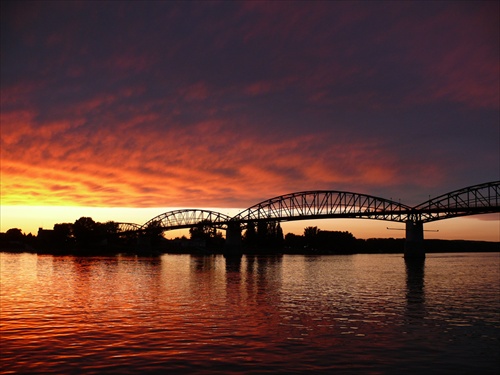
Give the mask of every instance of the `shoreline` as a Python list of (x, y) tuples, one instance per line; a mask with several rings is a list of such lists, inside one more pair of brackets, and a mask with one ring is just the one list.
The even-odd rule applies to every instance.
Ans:
[[(53, 250), (45, 249), (37, 249), (22, 243), (3, 243), (0, 247), (0, 252), (9, 253), (29, 253), (41, 255), (68, 256), (115, 256), (121, 254), (135, 256), (159, 256), (165, 254), (217, 255), (226, 253), (220, 248), (187, 247), (182, 249), (163, 247), (141, 250), (136, 248), (96, 246), (85, 248), (57, 249)], [(382, 238), (364, 240), (357, 239), (351, 248), (338, 248), (335, 244), (319, 249), (308, 249), (287, 247), (278, 249), (270, 247), (248, 248), (243, 247), (239, 255), (261, 256), (270, 255), (343, 255), (366, 254), (404, 254), (404, 239)], [(429, 254), (434, 253), (459, 253), (500, 252), (500, 241), (448, 240), (430, 239), (424, 241), (425, 252)]]

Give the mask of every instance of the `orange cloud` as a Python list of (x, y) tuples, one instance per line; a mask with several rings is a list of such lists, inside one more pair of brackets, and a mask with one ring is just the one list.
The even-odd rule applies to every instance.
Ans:
[(352, 186), (360, 183), (373, 184), (397, 183), (401, 181), (399, 166), (390, 162), (391, 155), (372, 144), (361, 142), (346, 144), (333, 141), (330, 134), (263, 138), (246, 130), (238, 131), (223, 121), (205, 121), (189, 127), (159, 128), (150, 127), (147, 132), (142, 131), (143, 126), (159, 120), (154, 116), (138, 116), (121, 123), (120, 127), (110, 126), (88, 131), (82, 120), (45, 123), (38, 127), (32, 114), (21, 112), (1, 117), (8, 130), (2, 142), (2, 203), (10, 205), (65, 205), (150, 207), (155, 206), (245, 206), (261, 199), (293, 191), (341, 186)]
[[(123, 33), (109, 34), (109, 23), (116, 12), (108, 8), (96, 13), (84, 3), (66, 4), (67, 8), (32, 5), (28, 23), (19, 15), (12, 20), (11, 48), (2, 67), (1, 110), (2, 204), (121, 206), (140, 207), (163, 206), (195, 206), (246, 207), (262, 199), (299, 190), (334, 189), (389, 195), (395, 190), (412, 193), (423, 187), (437, 187), (493, 175), (498, 161), (491, 110), (498, 107), (498, 54), (495, 34), (483, 28), (484, 11), (472, 11), (470, 16), (457, 5), (435, 4), (418, 14), (413, 12), (419, 4), (403, 3), (388, 7), (370, 3), (297, 3), (291, 4), (248, 2), (231, 6), (212, 4), (216, 12), (198, 8), (194, 19), (182, 2), (163, 13), (154, 9), (123, 6), (123, 15), (113, 21)], [(62, 23), (46, 25), (44, 14), (57, 13)], [(467, 130), (475, 119), (485, 120), (482, 131)], [(462, 104), (465, 113), (450, 113), (449, 102)], [(465, 157), (463, 142), (474, 146)], [(82, 34), (86, 21), (94, 26)], [(463, 132), (452, 132), (458, 125)]]

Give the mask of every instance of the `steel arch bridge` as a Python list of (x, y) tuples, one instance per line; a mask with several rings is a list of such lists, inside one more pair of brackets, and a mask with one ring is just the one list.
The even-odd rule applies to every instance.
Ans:
[(298, 192), (280, 196), (263, 201), (241, 212), (231, 219), (236, 222), (267, 221), (271, 220), (282, 221), (331, 218), (361, 218), (400, 222), (427, 222), (456, 217), (500, 212), (500, 180), (467, 187), (444, 194), (413, 207), (397, 202), (378, 197), (350, 192), (336, 191), (310, 191)]
[(140, 230), (141, 229), (141, 225), (133, 223), (125, 223), (117, 222), (118, 230), (119, 233), (136, 232)]
[(232, 221), (243, 223), (274, 220), (279, 221), (285, 221), (330, 218), (363, 218), (383, 220), (403, 222), (407, 221), (412, 207), (391, 200), (363, 194), (339, 191), (303, 191), (280, 196), (263, 201), (245, 210), (233, 217)]
[(165, 231), (178, 229), (189, 228), (193, 227), (201, 223), (210, 223), (212, 227), (222, 228), (228, 224), (232, 217), (215, 211), (198, 209), (180, 209), (182, 210), (177, 210), (166, 212), (155, 217), (144, 224), (139, 229), (145, 231), (149, 228), (159, 228)]
[(333, 218), (359, 218), (392, 221), (406, 223), (405, 257), (424, 258), (425, 254), (422, 246), (423, 240), (423, 223), (462, 216), (500, 212), (500, 181), (494, 181), (464, 188), (441, 195), (413, 207), (394, 201), (369, 195), (342, 191), (307, 191), (292, 193), (268, 199), (248, 208), (233, 217), (215, 211), (198, 209), (183, 209), (166, 212), (153, 218), (141, 226), (130, 223), (117, 223), (120, 233), (146, 233), (151, 229), (162, 231), (194, 227), (202, 224), (227, 230), (226, 241), (230, 246), (238, 247), (241, 240), (241, 231), (249, 222), (270, 221), (286, 221)]
[(429, 200), (413, 208), (412, 221), (428, 222), (455, 217), (491, 213), (500, 212), (500, 181), (496, 181), (472, 186), (453, 191), (439, 196)]
[(439, 196), (413, 207), (394, 201), (369, 195), (342, 191), (326, 191), (322, 190), (297, 192), (275, 197), (261, 202), (244, 210), (233, 217), (215, 211), (198, 209), (184, 209), (171, 211), (158, 215), (142, 225), (131, 223), (117, 223), (120, 232), (143, 231), (153, 226), (165, 230), (190, 228), (202, 222), (210, 223), (217, 228), (226, 229), (229, 224), (245, 224), (249, 222), (268, 221), (288, 221), (314, 219), (339, 218), (361, 218), (400, 222), (419, 222), (423, 223), (455, 217), (500, 212), (500, 180), (471, 186), (450, 192)]

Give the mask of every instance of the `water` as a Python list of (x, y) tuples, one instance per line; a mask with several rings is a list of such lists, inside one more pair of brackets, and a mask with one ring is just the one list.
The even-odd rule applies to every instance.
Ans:
[(174, 373), (237, 374), (287, 373), (452, 374), (497, 374), (500, 368), (500, 258), (498, 253), (464, 254), (429, 254), (424, 264), (405, 265), (401, 255), (386, 255), (243, 257), (239, 260), (227, 260), (222, 256), (164, 255), (158, 258), (119, 257), (61, 257), (1, 253), (0, 257), (1, 273), (0, 373)]

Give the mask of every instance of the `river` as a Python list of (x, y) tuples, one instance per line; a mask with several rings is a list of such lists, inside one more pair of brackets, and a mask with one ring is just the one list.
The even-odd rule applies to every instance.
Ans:
[(497, 374), (500, 370), (500, 253), (482, 253), (429, 254), (423, 263), (406, 263), (401, 255), (285, 256), (244, 256), (240, 259), (227, 259), (222, 256), (163, 255), (153, 258), (124, 256), (108, 257), (80, 257), (0, 253), (0, 373), (142, 374), (147, 373), (246, 374), (282, 373), (291, 374), (360, 374)]

